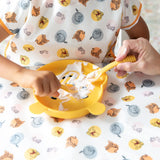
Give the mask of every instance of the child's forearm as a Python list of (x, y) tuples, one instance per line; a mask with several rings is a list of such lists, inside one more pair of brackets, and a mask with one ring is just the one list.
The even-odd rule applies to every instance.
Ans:
[(4, 78), (8, 80), (16, 82), (17, 80), (17, 76), (18, 72), (19, 72), (24, 69), (24, 68), (11, 61), (4, 57), (0, 55), (0, 77)]

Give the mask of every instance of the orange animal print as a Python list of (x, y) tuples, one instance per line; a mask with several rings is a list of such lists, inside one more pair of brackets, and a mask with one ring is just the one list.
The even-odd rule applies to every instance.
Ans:
[(10, 45), (11, 47), (12, 52), (16, 53), (17, 49), (17, 48), (16, 44), (12, 41)]
[(146, 108), (148, 108), (150, 112), (151, 113), (155, 113), (159, 112), (159, 108), (160, 109), (157, 104), (153, 103), (151, 103), (151, 104), (146, 106)]
[(8, 12), (5, 14), (5, 18), (8, 23), (17, 23), (16, 17), (16, 13), (14, 12)]
[(116, 10), (119, 9), (121, 2), (121, 0), (111, 0), (110, 6), (112, 10)]
[(39, 35), (36, 40), (35, 40), (38, 45), (43, 45), (47, 43), (48, 42), (50, 41), (46, 39), (46, 35), (42, 34), (43, 35)]
[(77, 137), (73, 136), (75, 137), (72, 136), (67, 139), (66, 147), (69, 147), (70, 146), (74, 148), (78, 145), (78, 141)]
[(13, 160), (13, 154), (8, 153), (10, 152), (5, 151), (4, 156), (3, 154), (0, 158), (0, 160)]
[(25, 122), (23, 121), (22, 121), (18, 118), (16, 118), (11, 121), (11, 125), (9, 126), (13, 126), (11, 127), (16, 128), (20, 126)]
[(121, 109), (112, 108), (107, 111), (107, 115), (111, 116), (112, 117), (116, 117), (120, 111)]
[(129, 93), (130, 90), (134, 90), (136, 87), (134, 83), (130, 81), (129, 81), (125, 83), (125, 86)]
[(76, 39), (78, 42), (82, 41), (85, 37), (85, 32), (83, 30), (80, 30), (76, 31), (76, 32), (73, 37), (72, 39)]
[(99, 56), (102, 52), (102, 50), (100, 48), (96, 47), (94, 48), (92, 48), (91, 53), (91, 55), (97, 58), (99, 58)]
[(151, 157), (147, 155), (143, 155), (140, 159), (141, 160), (152, 160), (152, 158)]
[(0, 113), (3, 113), (5, 109), (5, 107), (1, 106), (0, 107)]
[(110, 141), (108, 141), (108, 145), (104, 148), (109, 152), (112, 153), (116, 153), (118, 151), (119, 147), (118, 145)]
[(32, 11), (32, 16), (35, 16), (36, 17), (40, 15), (40, 7), (36, 8), (37, 7), (33, 6)]
[(59, 123), (64, 121), (64, 119), (53, 117), (51, 117), (54, 121), (55, 122)]
[(13, 82), (10, 84), (12, 87), (19, 87), (19, 85), (17, 83)]
[(79, 2), (85, 6), (86, 6), (86, 3), (90, 0), (79, 0)]

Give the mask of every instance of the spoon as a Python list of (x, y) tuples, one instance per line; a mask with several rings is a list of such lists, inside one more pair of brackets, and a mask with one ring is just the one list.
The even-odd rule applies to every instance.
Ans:
[(87, 75), (87, 78), (93, 82), (96, 81), (98, 81), (98, 78), (100, 78), (100, 76), (109, 70), (113, 68), (119, 64), (121, 63), (128, 62), (135, 62), (136, 61), (136, 57), (132, 55), (131, 55), (129, 56), (128, 56), (124, 59), (120, 61), (115, 61), (109, 64), (102, 68), (92, 72)]

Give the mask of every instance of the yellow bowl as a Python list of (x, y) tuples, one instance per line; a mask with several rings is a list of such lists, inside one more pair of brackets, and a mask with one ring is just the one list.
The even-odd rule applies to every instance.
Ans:
[[(101, 103), (102, 98), (103, 96), (103, 92), (106, 87), (107, 83), (107, 74), (105, 73), (100, 77), (98, 82), (93, 85), (95, 85), (93, 90), (91, 90), (88, 96), (88, 98), (82, 99), (78, 99), (73, 96), (70, 96), (70, 100), (66, 101), (66, 102), (58, 98), (44, 97), (40, 97), (35, 95), (36, 100), (38, 101), (30, 106), (30, 110), (31, 112), (36, 114), (40, 114), (44, 112), (50, 116), (60, 118), (67, 119), (78, 118), (90, 113), (95, 115), (99, 115), (103, 113), (105, 110), (105, 105)], [(39, 70), (45, 70), (52, 71), (55, 75), (59, 75), (63, 73), (66, 68), (69, 64), (80, 63), (82, 68), (81, 69), (83, 74), (86, 75), (91, 72), (95, 70), (99, 69), (99, 67), (91, 63), (85, 61), (77, 60), (59, 60), (61, 61), (56, 61), (49, 64), (45, 65), (38, 69)], [(73, 71), (74, 73), (74, 69), (73, 67)], [(62, 81), (62, 79), (59, 80)]]

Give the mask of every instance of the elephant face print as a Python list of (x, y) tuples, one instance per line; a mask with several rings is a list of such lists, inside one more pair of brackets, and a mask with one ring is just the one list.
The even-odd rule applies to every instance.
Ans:
[(111, 93), (114, 93), (119, 91), (120, 90), (120, 86), (119, 86), (116, 84), (111, 83), (107, 88), (107, 91)]
[(121, 2), (121, 0), (111, 0), (110, 6), (111, 8), (111, 10), (115, 10), (119, 9)]
[(136, 105), (125, 105), (128, 106), (128, 110), (127, 110), (130, 116), (135, 117), (139, 115), (140, 113), (140, 108)]
[(79, 152), (82, 153), (83, 153), (86, 158), (91, 159), (95, 158), (97, 155), (97, 151), (95, 147), (93, 146), (88, 146), (84, 147), (85, 148), (81, 151)]
[(124, 129), (123, 125), (117, 122), (115, 123), (114, 123), (110, 126), (110, 130), (111, 132), (119, 137), (120, 137), (120, 135), (123, 131), (124, 130), (123, 127)]
[(20, 5), (24, 10), (28, 8), (30, 4), (30, 0), (21, 0), (20, 3)]
[(155, 86), (155, 82), (149, 79), (144, 79), (146, 80), (143, 80), (141, 87), (151, 87)]
[(100, 29), (95, 29), (93, 32), (91, 37), (89, 38), (92, 39), (92, 38), (97, 41), (101, 41), (102, 40), (104, 35), (103, 34), (102, 30)]
[(18, 144), (24, 139), (24, 135), (21, 133), (17, 133), (15, 134), (11, 137), (10, 142), (11, 143), (18, 147)]
[(16, 13), (12, 12), (8, 12), (5, 14), (5, 18), (8, 23), (17, 23), (16, 17)]
[(40, 7), (36, 8), (37, 7), (33, 6), (32, 11), (32, 16), (35, 16), (36, 17), (40, 15)]
[(55, 40), (59, 43), (68, 43), (66, 41), (67, 35), (65, 31), (64, 30), (60, 30), (56, 33), (55, 38)]
[(99, 56), (102, 52), (102, 50), (100, 48), (96, 47), (97, 48), (92, 48), (91, 53), (91, 55), (97, 58), (99, 58)]
[(76, 25), (81, 23), (84, 19), (84, 18), (83, 14), (76, 9), (76, 13), (74, 15), (73, 13), (72, 20), (73, 24), (77, 24)]
[(78, 30), (74, 35), (72, 39), (76, 39), (78, 42), (82, 41), (85, 37), (85, 32), (82, 30)]
[(24, 100), (28, 98), (29, 98), (30, 95), (29, 92), (28, 92), (24, 89), (17, 94), (17, 98), (20, 100)]

